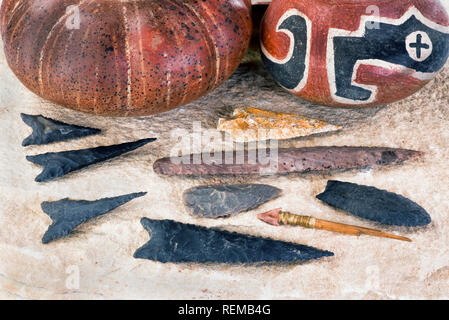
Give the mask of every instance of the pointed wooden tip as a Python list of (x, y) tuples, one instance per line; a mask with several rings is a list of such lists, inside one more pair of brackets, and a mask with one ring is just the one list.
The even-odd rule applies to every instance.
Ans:
[(412, 241), (411, 239), (406, 237), (400, 236), (393, 234), (388, 234), (384, 233), (384, 237), (387, 238), (403, 241), (409, 242), (413, 242)]
[(279, 209), (272, 210), (258, 215), (258, 219), (259, 219), (264, 222), (275, 226), (279, 226), (280, 225), (279, 220), (279, 214), (282, 210), (281, 208), (277, 208)]

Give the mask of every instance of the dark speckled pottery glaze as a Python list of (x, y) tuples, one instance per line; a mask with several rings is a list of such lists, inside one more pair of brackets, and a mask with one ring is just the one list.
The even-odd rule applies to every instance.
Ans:
[(248, 46), (252, 28), (250, 0), (223, 1), (219, 0), (121, 0), (3, 0), (1, 10), (1, 29), (7, 61), (12, 70), (24, 85), (39, 96), (56, 103), (79, 111), (108, 116), (140, 116), (163, 112), (188, 103), (215, 89), (233, 73), (241, 60)]

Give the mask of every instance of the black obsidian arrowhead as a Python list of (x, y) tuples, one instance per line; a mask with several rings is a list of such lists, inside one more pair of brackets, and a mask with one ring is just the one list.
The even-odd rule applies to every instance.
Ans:
[(41, 115), (30, 115), (21, 113), (21, 117), (24, 122), (33, 129), (32, 134), (22, 141), (22, 146), (39, 145), (49, 144), (50, 143), (75, 139), (97, 134), (102, 131), (98, 129), (69, 124), (45, 117)]
[(46, 182), (63, 176), (70, 172), (78, 170), (93, 164), (111, 159), (136, 149), (156, 140), (156, 138), (148, 138), (132, 142), (108, 146), (103, 146), (95, 148), (68, 151), (53, 153), (49, 153), (33, 156), (27, 156), (26, 159), (33, 163), (44, 167), (42, 173), (37, 176), (35, 180), (37, 182)]
[(326, 188), (324, 192), (316, 196), (317, 198), (333, 207), (349, 212), (359, 217), (389, 225), (414, 227), (427, 225), (431, 222), (431, 218), (427, 212), (420, 206), (414, 202), (400, 195), (368, 186), (359, 185), (352, 183), (336, 181), (330, 180), (327, 184)]
[(141, 222), (143, 226), (149, 233), (151, 237), (150, 241), (136, 251), (134, 255), (135, 258), (147, 259), (165, 263), (170, 262), (225, 263), (229, 264), (267, 262), (289, 262), (304, 261), (329, 256), (334, 256), (332, 252), (320, 250), (312, 247), (242, 234), (188, 224), (179, 223), (171, 220), (152, 220), (142, 217)]
[(44, 235), (42, 241), (44, 244), (63, 237), (69, 234), (76, 227), (82, 223), (98, 216), (103, 215), (128, 202), (138, 197), (144, 196), (147, 192), (141, 192), (110, 198), (106, 198), (94, 201), (76, 200), (64, 199), (53, 202), (43, 202), (41, 205), (42, 209), (53, 221)]
[(238, 184), (234, 185), (200, 186), (187, 190), (184, 194), (184, 203), (191, 211), (195, 215), (208, 218), (218, 218), (253, 209), (264, 203), (269, 201), (279, 196), (282, 191), (278, 188), (262, 184)]

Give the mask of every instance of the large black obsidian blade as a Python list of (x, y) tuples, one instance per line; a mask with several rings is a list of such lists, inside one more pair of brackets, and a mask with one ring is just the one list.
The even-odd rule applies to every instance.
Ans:
[(64, 199), (54, 202), (43, 202), (41, 206), (43, 210), (53, 221), (44, 235), (42, 239), (42, 243), (49, 243), (49, 242), (63, 237), (67, 235), (76, 227), (82, 223), (98, 216), (103, 215), (128, 202), (138, 197), (144, 196), (147, 192), (141, 192), (110, 198), (106, 198), (94, 201), (76, 200)]
[(53, 153), (49, 153), (33, 156), (27, 156), (26, 159), (33, 163), (44, 167), (42, 173), (37, 176), (35, 180), (37, 182), (43, 182), (52, 180), (65, 175), (70, 172), (81, 169), (90, 165), (110, 159), (136, 149), (149, 143), (156, 140), (156, 138), (148, 138), (132, 142), (109, 146), (103, 146), (95, 148), (68, 151)]
[(260, 184), (238, 184), (234, 185), (204, 186), (197, 187), (187, 190), (184, 194), (184, 203), (191, 211), (195, 215), (208, 218), (218, 218), (253, 209), (264, 203), (269, 201), (279, 196), (282, 190), (268, 185)]
[(100, 133), (102, 131), (98, 129), (69, 124), (48, 118), (41, 115), (30, 115), (21, 113), (21, 117), (24, 122), (33, 129), (32, 134), (22, 141), (22, 146), (36, 145), (40, 145), (80, 138)]
[(427, 225), (431, 222), (431, 218), (427, 212), (420, 206), (414, 202), (400, 195), (368, 186), (364, 186), (346, 182), (334, 181), (330, 180), (327, 184), (326, 190), (316, 197), (333, 207), (344, 210), (362, 218), (368, 219), (374, 221), (389, 225), (406, 226), (410, 227)]
[(170, 220), (152, 220), (142, 217), (141, 222), (143, 226), (149, 233), (151, 237), (150, 241), (136, 251), (134, 255), (135, 258), (147, 259), (165, 263), (168, 262), (227, 263), (231, 264), (242, 263), (273, 262), (289, 262), (302, 261), (329, 256), (334, 256), (332, 252), (324, 251), (308, 246), (285, 242), (215, 229), (180, 223)]

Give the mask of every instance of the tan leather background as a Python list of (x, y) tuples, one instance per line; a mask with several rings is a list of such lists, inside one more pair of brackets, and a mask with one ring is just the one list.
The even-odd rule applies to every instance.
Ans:
[[(83, 298), (160, 298), (164, 299), (215, 298), (247, 299), (398, 298), (449, 298), (449, 81), (449, 65), (423, 90), (406, 100), (386, 107), (351, 110), (313, 106), (283, 91), (275, 85), (262, 66), (250, 55), (233, 77), (213, 93), (187, 106), (164, 114), (143, 118), (103, 118), (75, 112), (44, 101), (24, 88), (11, 72), (0, 49), (0, 298), (64, 299)], [(341, 132), (280, 142), (280, 146), (350, 145), (383, 146), (409, 148), (427, 152), (424, 158), (398, 166), (341, 172), (330, 175), (314, 174), (252, 178), (221, 178), (199, 179), (156, 176), (152, 168), (153, 162), (160, 157), (169, 155), (172, 146), (178, 143), (171, 138), (172, 130), (180, 127), (192, 131), (192, 121), (201, 120), (203, 129), (214, 129), (219, 117), (230, 114), (234, 108), (244, 105), (311, 116), (344, 126)], [(164, 264), (132, 258), (133, 252), (150, 238), (138, 222), (143, 216), (158, 219), (170, 219), (295, 242), (333, 251), (336, 256), (304, 264), (243, 266), (183, 264)], [(424, 229), (388, 228), (355, 218), (326, 206), (313, 197), (323, 190), (329, 178), (369, 185), (399, 193), (417, 202), (427, 210), (433, 219), (433, 223)], [(202, 183), (254, 182), (270, 184), (283, 189), (283, 196), (255, 210), (227, 219), (213, 221), (193, 218), (182, 204), (182, 191)], [(46, 152), (85, 148), (123, 142), (153, 136), (158, 137), (158, 141), (111, 161), (71, 174), (60, 180), (42, 184), (33, 182), (40, 168), (26, 161), (24, 156)], [(40, 209), (40, 202), (58, 200), (65, 197), (89, 200), (147, 190), (147, 197), (137, 199), (106, 215), (82, 225), (68, 238), (44, 246), (40, 239), (52, 220)], [(398, 232), (413, 239), (412, 243), (363, 236), (358, 238), (314, 230), (272, 227), (257, 220), (256, 214), (276, 207), (325, 219)], [(23, 148), (20, 142), (32, 131), (20, 119), (21, 112), (45, 116), (71, 123), (102, 128), (103, 134), (75, 141)], [(75, 281), (79, 273), (79, 288)]]

